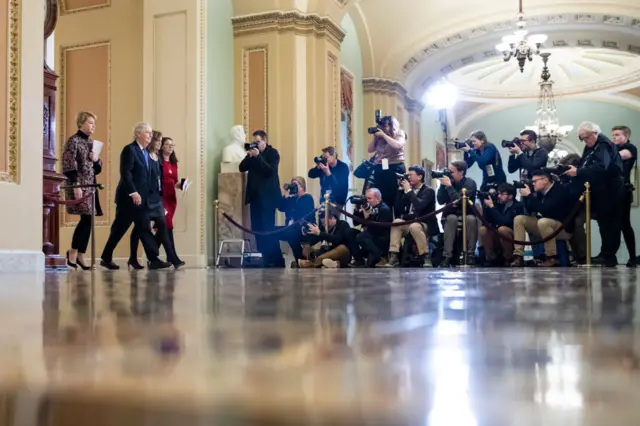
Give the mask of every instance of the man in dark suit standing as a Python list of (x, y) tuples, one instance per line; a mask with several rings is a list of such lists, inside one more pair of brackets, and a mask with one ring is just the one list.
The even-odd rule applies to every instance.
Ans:
[[(253, 141), (257, 146), (247, 151), (247, 155), (239, 165), (239, 172), (248, 172), (245, 203), (250, 205), (251, 227), (253, 231), (266, 232), (275, 230), (275, 219), (276, 209), (280, 201), (281, 197), (278, 169), (280, 159), (278, 151), (268, 144), (268, 137), (265, 131), (260, 130), (253, 132)], [(268, 267), (285, 267), (277, 236), (256, 236), (256, 242), (263, 259), (263, 266)]]
[(116, 192), (115, 202), (117, 206), (115, 218), (112, 224), (109, 238), (103, 250), (101, 257), (101, 266), (115, 271), (120, 267), (113, 262), (113, 251), (134, 221), (149, 263), (149, 269), (159, 269), (168, 268), (172, 264), (162, 261), (158, 258), (159, 250), (151, 230), (148, 204), (148, 200), (151, 189), (151, 176), (149, 168), (149, 154), (146, 148), (152, 139), (152, 127), (147, 123), (140, 122), (134, 128), (135, 141), (124, 147), (120, 157), (120, 179)]

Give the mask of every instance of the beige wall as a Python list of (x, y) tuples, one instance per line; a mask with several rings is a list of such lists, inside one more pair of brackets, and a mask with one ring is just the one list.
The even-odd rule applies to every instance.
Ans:
[[(15, 153), (5, 157), (9, 164), (13, 164), (15, 172), (13, 178), (9, 172), (0, 178), (0, 198), (5, 204), (0, 210), (0, 252), (4, 250), (16, 250), (31, 251), (42, 259), (37, 268), (43, 269), (42, 240), (42, 159), (43, 66), (44, 38), (43, 32), (44, 12), (44, 2), (33, 0), (21, 0), (16, 2), (19, 6), (17, 23), (16, 58), (19, 62), (19, 68), (9, 69), (9, 81), (13, 80), (13, 86), (7, 82), (6, 73), (3, 77), (3, 87), (8, 86), (8, 90), (0, 90), (0, 95), (5, 103), (10, 99), (16, 102), (16, 114), (12, 116), (10, 107), (0, 119), (7, 124), (10, 134), (1, 138), (0, 147), (6, 149), (14, 142)], [(6, 41), (0, 47), (0, 56), (7, 57), (7, 45)], [(7, 11), (10, 4), (8, 0), (1, 0), (0, 7)], [(6, 32), (6, 19), (1, 24)], [(0, 261), (0, 270), (4, 269)]]
[[(77, 131), (75, 124), (75, 116), (79, 110), (90, 110), (98, 115), (94, 138), (105, 143), (101, 157), (104, 169), (98, 179), (106, 188), (99, 194), (104, 216), (97, 218), (96, 238), (97, 257), (106, 241), (115, 213), (114, 194), (119, 178), (119, 158), (122, 148), (132, 141), (132, 126), (143, 118), (142, 77), (142, 2), (138, 0), (113, 0), (109, 1), (83, 0), (63, 2), (69, 9), (62, 8), (55, 34), (55, 52), (56, 70), (59, 74), (57, 105), (57, 132), (58, 142), (56, 155), (60, 158), (64, 142)], [(78, 217), (66, 214), (62, 208), (60, 242), (61, 252), (68, 248)], [(115, 257), (128, 256), (129, 246), (127, 236), (116, 250)]]
[(206, 162), (204, 129), (205, 95), (204, 41), (205, 35), (204, 17), (206, 12), (204, 0), (144, 0), (143, 22), (144, 26), (143, 39), (143, 116), (166, 135), (174, 138), (178, 157), (180, 177), (187, 177), (194, 182), (183, 199), (179, 193), (174, 233), (179, 256), (190, 265), (206, 266), (205, 244), (206, 236), (205, 222)]

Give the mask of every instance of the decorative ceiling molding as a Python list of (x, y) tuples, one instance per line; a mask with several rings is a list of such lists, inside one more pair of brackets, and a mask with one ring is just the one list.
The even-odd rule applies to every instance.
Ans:
[(389, 96), (395, 96), (404, 102), (405, 108), (409, 113), (413, 112), (420, 113), (425, 107), (424, 103), (408, 95), (408, 91), (400, 82), (393, 80), (381, 78), (365, 78), (362, 80), (363, 86), (363, 90), (365, 94), (370, 93), (374, 93)]
[[(422, 62), (431, 56), (455, 44), (462, 43), (482, 36), (495, 34), (495, 39), (493, 44), (497, 44), (503, 32), (509, 32), (515, 30), (515, 21), (501, 21), (491, 24), (487, 24), (468, 30), (450, 34), (428, 45), (417, 52), (405, 62), (402, 68), (402, 73), (407, 76)], [(570, 25), (574, 30), (580, 26), (584, 26), (585, 30), (593, 30), (592, 25), (605, 25), (620, 28), (626, 28), (630, 30), (640, 29), (640, 18), (616, 15), (582, 14), (556, 14), (554, 15), (542, 15), (527, 17), (527, 28), (534, 28), (540, 26), (556, 26), (560, 27)], [(550, 41), (545, 44), (550, 47)], [(629, 47), (625, 46), (621, 48), (627, 49)], [(536, 28), (536, 33), (541, 31)]]
[(302, 35), (313, 35), (319, 38), (326, 38), (335, 46), (339, 48), (346, 34), (341, 27), (328, 17), (322, 17), (317, 14), (306, 14), (296, 11), (280, 12), (282, 11), (275, 11), (257, 14), (240, 16), (232, 18), (233, 31), (235, 37), (247, 35), (270, 33), (270, 32), (285, 33), (292, 33)]

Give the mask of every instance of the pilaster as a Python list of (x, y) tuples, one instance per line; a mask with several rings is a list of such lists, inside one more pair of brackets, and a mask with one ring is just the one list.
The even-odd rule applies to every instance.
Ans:
[(420, 118), (424, 104), (408, 95), (406, 88), (399, 82), (392, 80), (380, 78), (367, 78), (363, 80), (364, 100), (363, 111), (365, 118), (363, 134), (367, 134), (367, 128), (374, 125), (373, 120), (376, 109), (380, 109), (383, 115), (393, 115), (399, 120), (401, 128), (405, 130), (408, 136), (407, 146), (405, 150), (406, 165), (420, 164), (421, 160), (420, 143)]
[[(320, 149), (326, 146), (340, 146), (340, 68), (339, 57), (340, 47), (345, 34), (337, 24), (328, 18), (317, 15), (293, 11), (289, 12), (271, 12), (233, 18), (235, 63), (236, 75), (234, 87), (235, 99), (235, 122), (243, 125), (248, 136), (256, 130), (263, 129), (269, 134), (270, 143), (280, 152), (281, 160), (279, 169), (281, 180), (286, 181), (295, 176), (306, 176), (307, 172), (313, 165), (313, 157), (320, 154)], [(319, 183), (315, 180), (307, 183), (314, 197), (319, 195)]]

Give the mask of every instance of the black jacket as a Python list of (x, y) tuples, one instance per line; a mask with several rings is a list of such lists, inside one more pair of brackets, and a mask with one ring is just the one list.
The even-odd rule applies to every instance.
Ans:
[(622, 160), (623, 166), (623, 172), (624, 182), (627, 184), (631, 184), (631, 172), (637, 160), (637, 148), (630, 142), (632, 141), (627, 141), (626, 143), (620, 146), (617, 146), (619, 152), (623, 150), (628, 150), (632, 155), (631, 159)]
[[(566, 188), (558, 183), (554, 183), (546, 195), (539, 193), (533, 193), (527, 197), (523, 197), (526, 210), (529, 214), (538, 218), (549, 218), (564, 223), (576, 204), (568, 202), (570, 195)], [(573, 226), (574, 221), (570, 221), (566, 229), (569, 233), (573, 231)]]
[(526, 151), (517, 156), (513, 154), (508, 159), (508, 173), (514, 173), (521, 169), (523, 170), (522, 177), (530, 180), (533, 172), (546, 167), (549, 153), (545, 148), (539, 147), (532, 151)]
[(324, 203), (324, 196), (327, 190), (331, 190), (330, 200), (337, 204), (345, 205), (347, 197), (349, 184), (349, 168), (347, 164), (339, 160), (337, 160), (336, 166), (330, 168), (331, 175), (327, 176), (321, 169), (316, 166), (309, 170), (308, 175), (309, 178), (319, 178), (321, 186), (321, 197), (320, 201)]
[[(374, 209), (378, 211), (375, 214), (368, 217), (368, 221), (393, 223), (393, 214), (391, 208), (383, 202), (381, 201), (379, 205)], [(363, 230), (368, 232), (377, 239), (382, 240), (389, 240), (390, 236), (390, 227), (370, 226), (363, 225)], [(364, 217), (363, 212), (359, 210), (352, 213), (358, 217)], [(357, 223), (359, 222), (355, 221), (353, 222)]]
[(263, 207), (271, 209), (276, 209), (281, 200), (280, 183), (278, 173), (278, 169), (280, 158), (278, 151), (269, 144), (264, 151), (255, 157), (246, 156), (239, 165), (239, 172), (248, 172), (246, 189), (245, 204), (256, 203)]
[(311, 222), (315, 222), (315, 218), (308, 214), (314, 210), (315, 206), (313, 196), (309, 194), (306, 194), (300, 197), (295, 196), (285, 197), (281, 197), (278, 209), (279, 210), (285, 213), (286, 221), (287, 225), (291, 219), (295, 222), (306, 217), (306, 221)]
[(148, 167), (142, 148), (134, 141), (123, 148), (120, 158), (120, 180), (116, 189), (115, 200), (116, 204), (127, 207), (134, 207), (133, 201), (130, 195), (137, 192), (142, 197), (142, 202), (141, 207), (148, 209), (149, 197), (152, 190), (151, 186), (152, 182), (151, 160), (150, 158)]
[[(442, 205), (458, 200), (462, 198), (462, 189), (467, 188), (467, 197), (473, 202), (475, 202), (477, 191), (477, 183), (472, 179), (465, 176), (458, 184), (452, 180), (452, 186), (448, 187), (442, 185), (438, 188), (437, 197), (438, 203)], [(462, 202), (460, 202), (456, 205), (447, 207), (442, 215), (443, 219), (450, 214), (461, 215), (462, 209)], [(470, 208), (466, 211), (470, 212)]]
[(488, 221), (497, 228), (504, 226), (513, 229), (514, 220), (516, 216), (524, 214), (524, 207), (519, 201), (514, 200), (509, 204), (504, 204), (496, 203), (493, 209), (483, 205), (483, 212)]
[(349, 233), (351, 229), (348, 223), (342, 220), (337, 220), (335, 227), (328, 232), (324, 231), (324, 223), (321, 223), (319, 227), (321, 231), (319, 235), (308, 234), (308, 238), (311, 245), (314, 245), (321, 241), (325, 241), (329, 244), (329, 248), (333, 249), (341, 245), (348, 245)]
[[(403, 189), (399, 191), (394, 207), (395, 217), (405, 220), (409, 220), (423, 216), (434, 211), (436, 206), (435, 191), (424, 183), (417, 193), (412, 190), (405, 193)], [(437, 218), (434, 214), (422, 222), (427, 225), (429, 235), (436, 235), (440, 234)], [(412, 206), (414, 210), (410, 213)]]
[(595, 198), (605, 199), (609, 198), (614, 194), (620, 195), (623, 185), (623, 164), (617, 148), (612, 141), (602, 134), (598, 134), (596, 144), (592, 147), (585, 146), (581, 160), (580, 166), (577, 171), (577, 178), (582, 183), (589, 182)]

